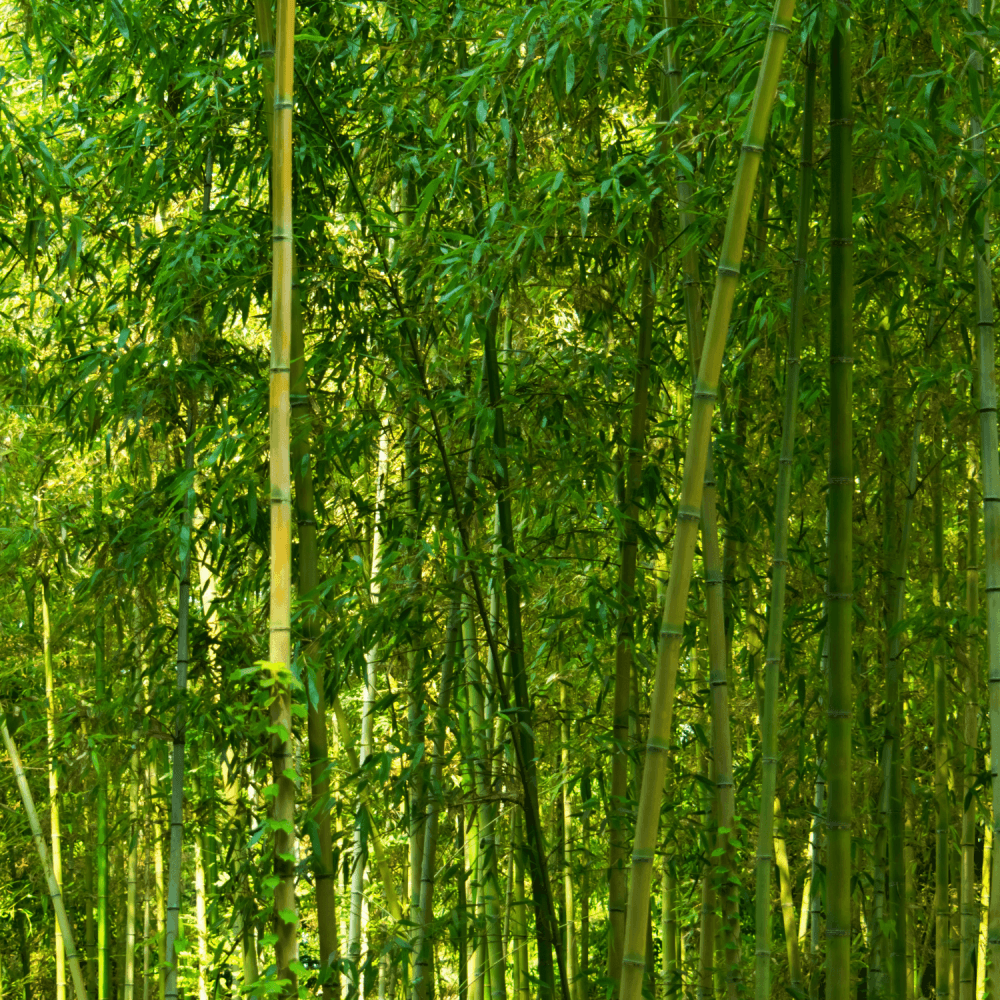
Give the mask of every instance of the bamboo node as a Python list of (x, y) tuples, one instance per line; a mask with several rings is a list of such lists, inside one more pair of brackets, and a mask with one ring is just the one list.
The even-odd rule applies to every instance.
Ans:
[(828, 829), (837, 829), (850, 830), (852, 824), (832, 821), (827, 821), (825, 825), (826, 825)]
[(779, 758), (772, 756), (763, 756), (762, 759), (763, 763), (767, 764), (772, 763), (777, 764), (779, 759)]
[(828, 477), (827, 481), (828, 485), (845, 484), (849, 484), (853, 483), (853, 477)]
[(840, 363), (848, 364), (852, 364), (855, 358), (846, 356), (831, 356), (830, 359), (831, 364)]
[(643, 863), (651, 863), (653, 860), (653, 854), (652, 850), (646, 851), (639, 850), (641, 851), (633, 851), (632, 858), (632, 864)]
[(829, 929), (829, 927), (826, 931), (826, 937), (847, 937), (849, 932), (847, 930), (839, 929)]
[(679, 637), (683, 635), (682, 628), (674, 625), (666, 625), (661, 628), (660, 635), (661, 637), (674, 636)]
[(827, 591), (825, 596), (829, 600), (842, 600), (853, 601), (853, 593), (836, 593)]
[(853, 244), (853, 240), (850, 238), (833, 238), (829, 241), (831, 246), (850, 246)]
[(283, 242), (292, 240), (290, 236), (286, 234), (272, 234), (272, 242)]
[(993, 321), (979, 321), (976, 326), (991, 326), (995, 325)]
[(286, 110), (290, 110), (294, 107), (291, 101), (276, 101), (274, 105), (274, 111)]
[(269, 371), (273, 374), (277, 374), (290, 373), (290, 367), (271, 367)]
[(745, 143), (741, 147), (743, 151), (759, 153), (764, 153), (764, 147)]
[(740, 271), (738, 267), (737, 268), (725, 266), (719, 266), (717, 269), (717, 273), (721, 276), (727, 276), (739, 277)]
[(634, 967), (645, 968), (645, 958), (634, 955), (626, 955), (623, 959), (623, 965), (629, 965)]
[(647, 741), (646, 746), (647, 752), (668, 752), (670, 749), (670, 745), (654, 737), (650, 737)]
[(828, 710), (827, 713), (828, 718), (851, 718), (852, 712), (848, 710)]
[(828, 124), (831, 127), (848, 127), (853, 126), (855, 120), (852, 118), (843, 118), (841, 119), (834, 119), (829, 121)]
[(716, 399), (718, 395), (717, 391), (705, 390), (697, 390), (692, 394), (695, 399), (703, 398), (701, 399)]
[(769, 33), (777, 33), (789, 35), (791, 34), (791, 28), (787, 26), (776, 23), (771, 23), (768, 29)]
[(781, 565), (788, 566), (789, 564), (789, 560), (785, 558), (772, 558), (772, 565), (777, 566)]
[(678, 520), (696, 521), (700, 520), (700, 512), (692, 509), (681, 507), (678, 511), (677, 516)]
[(707, 584), (723, 584), (723, 578), (721, 570), (707, 570), (704, 574), (704, 579)]
[(729, 788), (734, 787), (734, 783), (731, 781), (716, 781), (715, 783), (717, 788)]

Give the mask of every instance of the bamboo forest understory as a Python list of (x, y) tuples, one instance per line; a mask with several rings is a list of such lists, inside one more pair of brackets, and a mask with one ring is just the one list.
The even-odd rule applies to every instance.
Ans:
[(0, 43), (0, 1000), (289, 1000), (1000, 1000), (1000, 464), (993, 277), (1000, 90), (991, 83), (1000, 34), (990, 0), (714, 0), (478, 2), (471, 0), (178, 0), (2, 0)]

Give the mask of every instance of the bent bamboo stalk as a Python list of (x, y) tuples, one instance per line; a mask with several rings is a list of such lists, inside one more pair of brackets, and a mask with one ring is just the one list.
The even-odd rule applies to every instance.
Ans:
[(652, 868), (669, 747), (677, 669), (695, 546), (701, 514), (702, 493), (714, 405), (727, 332), (737, 284), (751, 201), (783, 55), (789, 33), (794, 0), (776, 0), (740, 159), (725, 232), (698, 379), (694, 388), (692, 414), (671, 564), (658, 651), (645, 764), (635, 833), (620, 998), (624, 1000), (639, 1000), (642, 990)]
[(25, 776), (19, 754), (7, 727), (2, 705), (0, 708), (0, 734), (10, 759), (46, 880), (49, 893), (63, 937), (66, 961), (70, 968), (71, 975), (78, 1000), (87, 1000), (87, 994), (74, 942), (72, 927), (67, 916), (61, 893), (61, 887), (56, 879), (49, 861), (48, 852), (29, 786)]

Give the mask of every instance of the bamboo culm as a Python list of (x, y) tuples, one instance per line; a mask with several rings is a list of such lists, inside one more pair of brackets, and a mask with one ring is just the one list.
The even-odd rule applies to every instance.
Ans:
[[(960, 878), (961, 950), (962, 959), (958, 1000), (975, 1000), (977, 962), (978, 904), (975, 893), (976, 799), (973, 793), (977, 776), (976, 753), (979, 721), (977, 695), (979, 688), (978, 630), (976, 623), (979, 611), (978, 556), (979, 519), (975, 464), (970, 462), (968, 485), (966, 554), (966, 612), (970, 621), (966, 642), (965, 700), (962, 721), (962, 740), (964, 747), (964, 803), (961, 832), (961, 874)], [(984, 870), (989, 865), (984, 856)]]
[(675, 684), (701, 506), (714, 403), (738, 277), (752, 195), (794, 7), (794, 0), (776, 0), (741, 155), (719, 260), (717, 277), (693, 402), (675, 535), (650, 710), (650, 723), (634, 841), (631, 884), (620, 996), (622, 1000), (640, 1000), (645, 964), (645, 947), (653, 862), (672, 723)]
[(292, 742), (291, 688), (291, 557), (290, 398), (293, 258), (292, 187), (292, 137), (295, 0), (278, 0), (276, 8), (272, 164), (272, 290), (269, 427), (270, 495), (270, 616), (268, 661), (271, 674), (270, 708), (272, 781), (277, 788), (273, 806), (273, 869), (277, 883), (274, 889), (272, 926), (275, 937), (276, 976), (285, 997), (297, 994), (297, 977), (291, 966), (295, 958), (298, 920), (295, 896), (295, 763)]
[(87, 1000), (87, 992), (75, 946), (72, 928), (65, 909), (60, 885), (54, 876), (38, 816), (17, 748), (9, 732), (5, 718), (6, 707), (0, 703), (0, 735), (10, 760), (46, 881), (49, 894), (62, 935), (66, 963), (68, 964), (77, 1000)]
[[(766, 652), (762, 728), (762, 779), (759, 821), (755, 911), (756, 965), (755, 1000), (769, 1000), (771, 989), (771, 923), (770, 894), (775, 792), (777, 777), (778, 690), (783, 637), (785, 591), (788, 567), (788, 532), (792, 466), (795, 445), (800, 359), (805, 299), (806, 260), (808, 252), (813, 176), (813, 115), (816, 68), (815, 48), (810, 40), (805, 49), (806, 70), (799, 168), (799, 182), (796, 242), (785, 378), (784, 404), (775, 509), (774, 545)], [(791, 947), (795, 936), (787, 936)]]
[(853, 434), (852, 389), (853, 340), (852, 167), (851, 70), (849, 8), (841, 3), (831, 42), (830, 123), (830, 443), (828, 489), (829, 534), (828, 549), (828, 593), (829, 669), (827, 719), (827, 768), (829, 792), (827, 815), (827, 949), (826, 995), (829, 1000), (849, 1000), (851, 988), (851, 894), (852, 748), (851, 744), (853, 595), (852, 532), (854, 478), (852, 446)]

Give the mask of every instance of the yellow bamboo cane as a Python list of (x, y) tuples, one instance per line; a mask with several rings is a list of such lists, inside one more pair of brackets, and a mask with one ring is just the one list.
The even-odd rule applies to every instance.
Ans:
[(292, 197), (292, 112), (295, 0), (278, 0), (276, 14), (275, 81), (272, 178), (273, 238), (270, 391), (270, 507), (271, 553), (269, 661), (274, 680), (270, 709), (273, 781), (279, 790), (274, 802), (274, 873), (279, 881), (274, 890), (273, 920), (277, 980), (284, 981), (283, 996), (297, 996), (297, 979), (291, 965), (296, 955), (297, 918), (294, 879), (295, 770), (291, 735), (292, 729), (290, 679), (291, 573), (290, 397), (292, 276), (293, 266)]
[(692, 414), (671, 564), (658, 651), (645, 764), (635, 833), (620, 998), (624, 1000), (639, 1000), (642, 989), (652, 868), (669, 746), (677, 668), (701, 509), (704, 475), (719, 375), (737, 283), (752, 195), (794, 7), (794, 0), (776, 0), (736, 177), (720, 257), (699, 374), (693, 393)]

